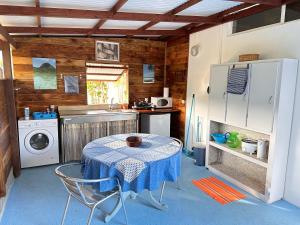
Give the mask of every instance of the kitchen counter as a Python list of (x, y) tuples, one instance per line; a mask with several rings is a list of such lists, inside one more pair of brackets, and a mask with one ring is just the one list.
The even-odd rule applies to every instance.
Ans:
[(126, 114), (136, 114), (138, 113), (136, 110), (126, 109), (104, 110), (104, 109), (97, 110), (94, 109), (90, 110), (60, 110), (59, 112), (60, 118), (72, 117), (85, 116), (90, 116), (107, 115)]
[(172, 109), (163, 109), (147, 110), (135, 110), (140, 114), (154, 114), (169, 113), (180, 113), (180, 110), (171, 108)]

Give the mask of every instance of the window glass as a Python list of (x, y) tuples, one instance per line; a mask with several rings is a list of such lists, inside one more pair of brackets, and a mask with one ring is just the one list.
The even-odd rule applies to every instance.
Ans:
[(278, 7), (256, 14), (237, 20), (233, 22), (233, 32), (231, 33), (236, 33), (260, 27), (277, 23), (279, 23), (281, 19), (281, 7)]
[(293, 3), (287, 4), (286, 9), (285, 18), (285, 22), (287, 22), (295, 20), (300, 19), (300, 0), (297, 1)]
[(128, 71), (126, 70), (118, 77), (113, 81), (109, 81), (105, 80), (106, 77), (113, 76), (111, 75), (87, 75), (87, 91), (88, 103), (89, 105), (100, 104), (110, 104), (111, 102), (115, 103), (124, 104), (128, 104)]

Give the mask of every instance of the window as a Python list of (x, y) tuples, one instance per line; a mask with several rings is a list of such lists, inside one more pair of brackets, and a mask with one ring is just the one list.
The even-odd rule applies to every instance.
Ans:
[(128, 104), (128, 66), (117, 64), (109, 64), (91, 63), (87, 63), (86, 69), (87, 83), (87, 99), (89, 105), (102, 104), (109, 104), (113, 100), (114, 103), (124, 104)]
[(237, 20), (233, 22), (233, 28), (232, 33), (236, 33), (252, 29), (269, 25), (277, 23), (279, 23), (281, 19), (281, 7), (278, 7), (253, 15)]
[(287, 22), (295, 20), (300, 19), (300, 0), (298, 1), (297, 1), (293, 3), (287, 4), (286, 9), (285, 18), (285, 22)]

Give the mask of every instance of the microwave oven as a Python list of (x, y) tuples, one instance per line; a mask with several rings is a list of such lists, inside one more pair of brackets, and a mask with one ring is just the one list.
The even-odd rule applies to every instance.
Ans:
[(152, 105), (156, 108), (172, 108), (172, 98), (170, 97), (151, 97), (151, 101)]

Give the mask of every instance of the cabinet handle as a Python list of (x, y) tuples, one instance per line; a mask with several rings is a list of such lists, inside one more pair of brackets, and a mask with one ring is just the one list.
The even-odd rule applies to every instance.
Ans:
[(223, 97), (225, 100), (226, 94), (226, 92), (223, 93)]
[(271, 103), (272, 105), (272, 102), (273, 96), (270, 96), (268, 101), (270, 105)]
[(245, 101), (246, 99), (247, 93), (246, 90), (243, 96), (243, 100)]

